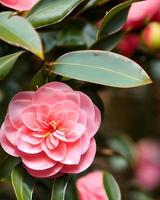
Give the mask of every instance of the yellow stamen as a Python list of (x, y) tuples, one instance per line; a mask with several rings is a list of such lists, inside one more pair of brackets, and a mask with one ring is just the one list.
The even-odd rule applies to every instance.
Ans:
[(48, 124), (52, 127), (50, 131), (49, 131), (45, 134), (42, 136), (45, 138), (49, 136), (51, 135), (49, 134), (51, 134), (56, 131), (56, 130), (60, 132), (60, 134), (66, 134), (67, 133), (67, 129), (59, 126), (60, 125), (60, 121), (59, 120), (57, 121), (52, 121)]
[(59, 124), (59, 121), (55, 122), (56, 121), (51, 121), (49, 124), (52, 126), (53, 130), (56, 130)]
[(45, 138), (48, 137), (51, 133), (52, 132), (48, 132), (42, 136)]

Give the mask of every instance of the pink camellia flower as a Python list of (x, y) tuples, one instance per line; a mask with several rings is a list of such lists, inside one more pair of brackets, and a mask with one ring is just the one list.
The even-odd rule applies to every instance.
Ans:
[(7, 7), (17, 10), (23, 11), (25, 10), (29, 10), (39, 1), (37, 0), (0, 0), (0, 3), (6, 6)]
[(129, 34), (125, 36), (118, 45), (117, 48), (120, 54), (125, 55), (123, 56), (131, 57), (137, 49), (139, 44), (139, 37), (135, 34)]
[(137, 154), (136, 163), (135, 178), (139, 185), (146, 189), (151, 190), (158, 186), (160, 183), (160, 143), (156, 142), (158, 141), (148, 140), (147, 139), (139, 142), (137, 146)]
[(143, 24), (145, 23), (143, 22), (151, 19), (160, 12), (160, 0), (144, 0), (146, 1), (137, 2), (132, 5), (129, 11), (128, 18), (124, 28), (127, 29), (131, 29), (139, 27)]
[(100, 125), (101, 119), (100, 111), (98, 109), (87, 95), (79, 91), (73, 91), (70, 87), (63, 83), (57, 82), (52, 82), (40, 87), (36, 92), (21, 92), (14, 96), (9, 105), (8, 111), (0, 131), (0, 142), (5, 151), (13, 156), (21, 157), (23, 163), (28, 172), (33, 176), (38, 177), (51, 177), (55, 176), (59, 173), (77, 173), (81, 172), (90, 166), (94, 158), (96, 150), (96, 145), (95, 140), (93, 137), (97, 131)]
[(103, 184), (103, 175), (101, 171), (94, 171), (96, 172), (92, 172), (78, 179), (76, 185), (78, 192), (79, 200), (109, 200), (105, 191)]

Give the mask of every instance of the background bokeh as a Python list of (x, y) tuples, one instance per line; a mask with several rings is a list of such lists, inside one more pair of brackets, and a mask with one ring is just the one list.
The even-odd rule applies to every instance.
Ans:
[[(101, 127), (96, 136), (97, 144), (97, 151), (96, 158), (92, 166), (88, 170), (81, 174), (82, 175), (94, 169), (100, 169), (109, 171), (113, 174), (120, 186), (123, 200), (160, 200), (160, 174), (157, 183), (153, 187), (152, 183), (148, 188), (143, 180), (137, 180), (137, 168), (139, 168), (138, 159), (141, 160), (142, 150), (138, 149), (138, 146), (145, 141), (148, 140), (156, 146), (160, 146), (160, 36), (150, 30), (143, 42), (142, 34), (148, 25), (152, 22), (160, 23), (160, 8), (159, 4), (159, 12), (148, 18), (147, 15), (138, 27), (134, 27), (124, 28), (123, 32), (124, 34), (119, 43), (113, 51), (129, 57), (141, 65), (149, 75), (153, 81), (152, 85), (142, 86), (137, 88), (125, 89), (121, 89), (103, 86), (70, 79), (58, 76), (46, 76), (42, 73), (35, 75), (41, 68), (43, 64), (38, 58), (30, 53), (24, 53), (15, 64), (11, 72), (5, 80), (1, 80), (0, 89), (0, 123), (2, 123), (6, 112), (8, 104), (14, 94), (22, 90), (31, 90), (35, 89), (35, 85), (39, 86), (43, 83), (56, 80), (65, 82), (75, 89), (83, 91), (89, 95), (101, 110), (103, 117), (103, 122)], [(39, 29), (38, 31), (43, 42), (44, 49), (48, 60), (53, 60), (65, 53), (74, 50), (81, 50), (89, 49), (95, 41), (98, 28), (105, 13), (113, 7), (124, 1), (108, 0), (102, 0), (96, 1), (90, 0), (86, 7), (82, 5), (78, 8), (69, 16), (64, 20), (58, 24)], [(152, 145), (149, 143), (144, 154), (149, 157), (144, 167), (140, 173), (145, 173), (149, 180), (155, 179), (152, 173), (145, 172), (145, 167), (149, 164), (153, 166), (150, 171), (154, 171), (154, 166), (158, 166), (158, 170), (156, 178), (160, 172), (160, 152), (157, 147), (155, 154), (150, 156), (148, 152)], [(39, 181), (36, 187), (36, 191), (34, 195), (35, 200), (46, 200), (50, 198), (50, 192), (49, 179), (45, 182)], [(0, 199), (7, 200), (11, 200), (15, 199), (12, 188), (9, 183), (2, 182), (0, 185)], [(0, 40), (0, 57), (14, 52), (18, 49)], [(1, 6), (0, 11), (8, 10)], [(153, 41), (156, 36), (156, 46)], [(149, 41), (149, 46), (143, 43)], [(158, 29), (160, 27), (152, 27)], [(34, 81), (30, 81), (34, 77)], [(73, 179), (78, 177), (76, 175)], [(129, 34), (131, 37), (127, 37)], [(153, 37), (152, 39), (147, 37)]]

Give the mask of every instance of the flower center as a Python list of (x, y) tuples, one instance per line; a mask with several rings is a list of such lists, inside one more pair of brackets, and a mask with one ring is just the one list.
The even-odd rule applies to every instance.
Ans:
[(59, 120), (57, 121), (52, 120), (54, 121), (49, 122), (50, 128), (49, 126), (49, 130), (46, 134), (45, 133), (43, 137), (47, 137), (54, 133), (56, 130), (59, 134), (63, 135), (66, 134), (67, 130), (67, 129), (60, 126), (60, 121)]
[(60, 123), (60, 121), (55, 122), (57, 121), (52, 121), (50, 122), (49, 123), (50, 127), (52, 132), (56, 131), (59, 127)]

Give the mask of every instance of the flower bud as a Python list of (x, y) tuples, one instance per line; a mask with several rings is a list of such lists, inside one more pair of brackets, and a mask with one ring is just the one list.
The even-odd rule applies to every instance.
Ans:
[(153, 22), (151, 23), (143, 30), (142, 35), (142, 43), (148, 48), (153, 51), (158, 50), (160, 50), (160, 23), (156, 22)]
[(139, 40), (138, 36), (135, 34), (129, 34), (125, 36), (118, 45), (117, 48), (118, 52), (123, 55), (129, 57), (131, 57), (137, 49), (138, 48)]

